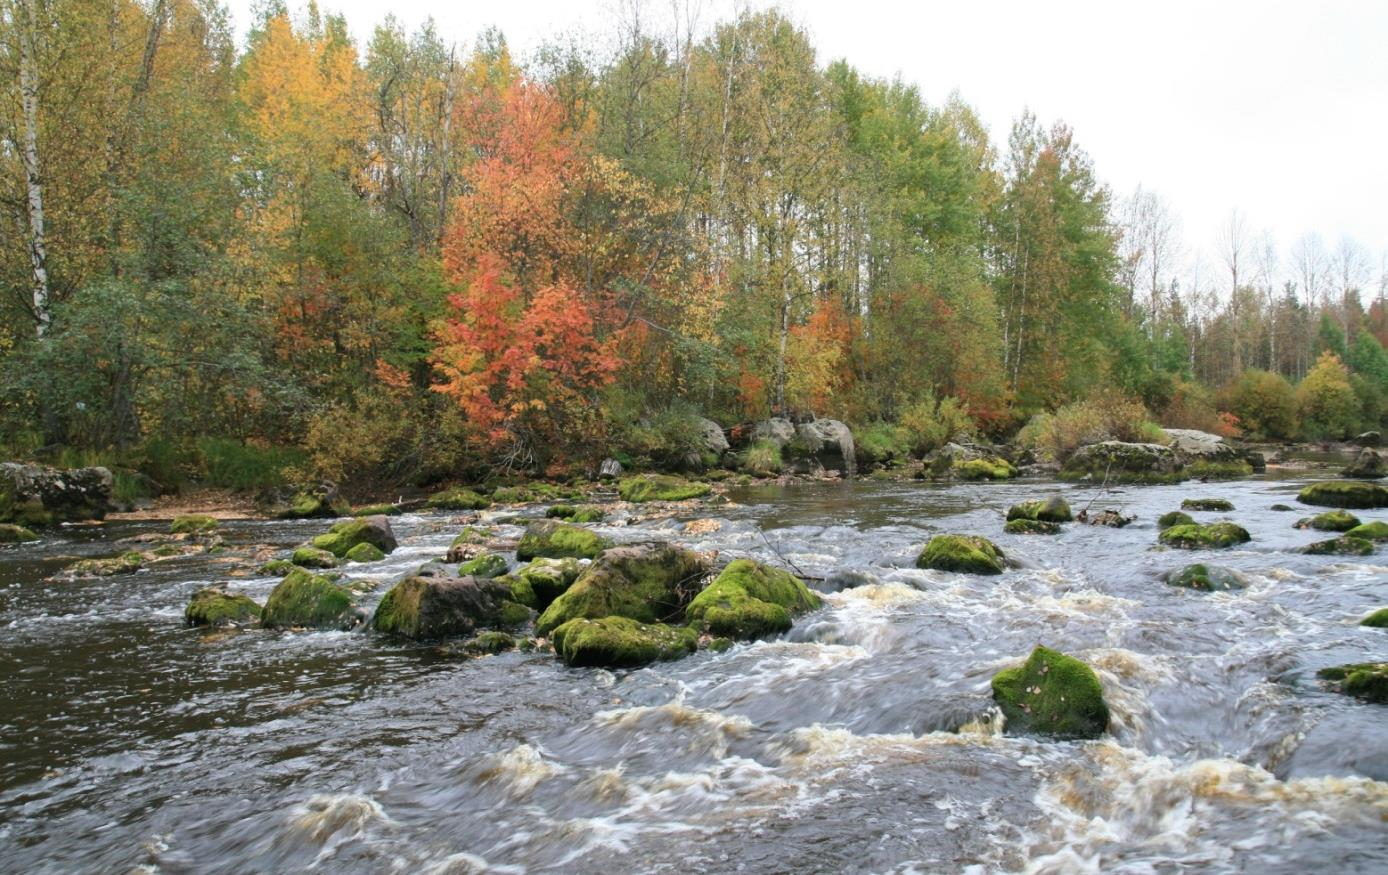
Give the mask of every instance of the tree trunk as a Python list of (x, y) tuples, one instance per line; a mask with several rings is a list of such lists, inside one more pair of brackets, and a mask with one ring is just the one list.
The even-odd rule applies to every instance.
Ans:
[(45, 236), (41, 164), (38, 143), (39, 95), (37, 45), (38, 26), (35, 5), (39, 0), (20, 0), (20, 86), (24, 130), (23, 161), (26, 183), (28, 223), (28, 246), (31, 268), (33, 314), (37, 340), (44, 341), (52, 322)]

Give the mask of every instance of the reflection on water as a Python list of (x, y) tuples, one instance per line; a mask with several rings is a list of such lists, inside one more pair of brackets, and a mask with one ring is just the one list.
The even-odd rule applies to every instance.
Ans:
[[(70, 531), (42, 544), (0, 551), (0, 662), (8, 690), (0, 707), (0, 869), (29, 872), (342, 872), (725, 871), (1024, 872), (1307, 871), (1383, 872), (1388, 866), (1388, 711), (1321, 690), (1314, 670), (1340, 662), (1388, 659), (1388, 633), (1356, 626), (1367, 611), (1388, 604), (1388, 557), (1306, 557), (1294, 549), (1321, 537), (1270, 506), (1294, 499), (1294, 482), (1255, 481), (1095, 491), (1043, 483), (950, 486), (853, 483), (741, 489), (707, 510), (716, 523), (659, 520), (602, 526), (616, 541), (668, 538), (698, 549), (788, 563), (827, 583), (826, 608), (800, 620), (789, 635), (632, 672), (567, 669), (542, 652), (459, 661), (435, 650), (346, 633), (202, 633), (181, 627), (181, 610), (194, 589), (222, 579), (262, 600), (275, 584), (219, 557), (183, 557), (126, 577), (58, 583), (43, 580), (73, 557), (111, 553), (113, 540), (159, 528), (130, 522)], [(1115, 716), (1111, 738), (1082, 744), (1000, 736), (988, 681), (1040, 642), (1083, 657), (1097, 669)], [(1229, 497), (1254, 541), (1216, 556), (1155, 549), (1155, 519), (1187, 497)], [(1001, 535), (1005, 507), (1053, 491), (1139, 517), (1125, 530), (1070, 525), (1056, 538)], [(914, 556), (932, 532), (972, 532), (992, 537), (1019, 565), (1001, 577), (977, 578), (914, 569)], [(401, 550), (352, 574), (386, 580), (443, 553), (458, 525), (446, 514), (394, 520)], [(1165, 586), (1160, 575), (1202, 557), (1246, 574), (1247, 589), (1205, 595)], [(226, 527), (229, 545), (294, 545), (321, 528), (314, 523), (246, 522)]]

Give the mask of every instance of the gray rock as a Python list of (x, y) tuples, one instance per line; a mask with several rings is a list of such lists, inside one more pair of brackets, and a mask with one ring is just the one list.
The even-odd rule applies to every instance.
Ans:
[(850, 429), (841, 421), (830, 419), (818, 419), (795, 426), (796, 433), (806, 446), (809, 459), (825, 470), (839, 470), (850, 476), (855, 473), (856, 467), (854, 439)]
[(1374, 449), (1363, 448), (1350, 465), (1343, 469), (1342, 477), (1361, 479), (1376, 479), (1388, 476), (1388, 458)]
[(705, 449), (720, 456), (730, 449), (730, 445), (721, 426), (711, 420), (702, 417), (698, 419)]
[(755, 440), (771, 440), (782, 446), (789, 442), (795, 437), (796, 431), (794, 425), (786, 418), (772, 418), (757, 422), (754, 427), (753, 436)]
[(607, 458), (602, 461), (599, 470), (599, 477), (603, 479), (615, 479), (621, 476), (623, 472), (623, 467), (620, 462), (615, 459)]
[(0, 522), (10, 522), (30, 526), (44, 526), (60, 523), (104, 518), (110, 506), (113, 477), (110, 471), (103, 467), (60, 469), (42, 465), (8, 462), (0, 465)]

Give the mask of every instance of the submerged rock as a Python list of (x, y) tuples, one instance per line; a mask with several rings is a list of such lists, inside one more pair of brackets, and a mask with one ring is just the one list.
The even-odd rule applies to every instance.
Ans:
[(110, 471), (103, 467), (60, 469), (42, 465), (7, 462), (0, 465), (0, 523), (12, 523), (26, 527), (39, 527), (95, 519), (103, 519), (108, 511), (114, 480)]
[(284, 576), (298, 567), (289, 559), (275, 559), (267, 562), (260, 566), (258, 570), (260, 574), (270, 576)]
[(389, 554), (397, 548), (397, 542), (387, 518), (383, 514), (375, 516), (345, 520), (332, 526), (328, 532), (312, 539), (312, 546), (318, 549), (327, 551), (340, 558), (345, 557), (352, 548), (363, 543), (371, 544), (384, 554)]
[(1388, 457), (1373, 449), (1366, 448), (1361, 450), (1354, 460), (1341, 473), (1342, 477), (1362, 479), (1377, 479), (1388, 476)]
[(1351, 664), (1322, 669), (1316, 674), (1319, 678), (1329, 681), (1332, 689), (1373, 703), (1388, 704), (1388, 663), (1373, 663)]
[(573, 558), (554, 559), (541, 557), (535, 559), (506, 578), (511, 588), (513, 600), (538, 611), (543, 611), (576, 581), (582, 569), (578, 560)]
[(596, 619), (578, 618), (567, 621), (552, 631), (552, 640), (556, 654), (569, 666), (638, 667), (659, 660), (677, 659), (694, 652), (697, 647), (697, 635), (693, 629), (662, 624), (647, 624), (617, 615)]
[(1388, 523), (1380, 521), (1372, 521), (1360, 525), (1344, 532), (1345, 536), (1358, 538), (1376, 542), (1383, 542), (1388, 541)]
[(1352, 480), (1338, 480), (1312, 483), (1302, 489), (1298, 495), (1298, 501), (1307, 504), (1342, 508), (1361, 509), (1388, 507), (1388, 489), (1378, 484)]
[(39, 540), (38, 536), (31, 530), (23, 526), (5, 523), (0, 525), (0, 544), (11, 544), (35, 541)]
[(220, 521), (207, 515), (193, 514), (176, 517), (170, 525), (170, 532), (174, 534), (200, 534), (217, 530)]
[(479, 628), (515, 628), (523, 625), (530, 618), (530, 611), (510, 599), (510, 590), (505, 583), (494, 579), (471, 577), (416, 577), (398, 582), (382, 599), (372, 619), (372, 626), (377, 632), (418, 640), (471, 635)]
[(1165, 545), (1184, 549), (1225, 548), (1250, 541), (1251, 537), (1245, 529), (1231, 522), (1218, 522), (1206, 525), (1194, 524), (1176, 525), (1161, 531), (1158, 537), (1159, 542)]
[(1191, 516), (1181, 511), (1173, 511), (1162, 515), (1158, 520), (1158, 527), (1160, 531), (1177, 525), (1193, 525), (1197, 523)]
[(528, 525), (517, 547), (516, 556), (519, 561), (527, 561), (538, 557), (559, 558), (593, 558), (612, 545), (611, 541), (591, 531), (551, 520), (539, 520)]
[(1064, 498), (1056, 495), (1044, 500), (1033, 500), (1014, 505), (1008, 510), (1006, 518), (1008, 521), (1019, 520), (1034, 520), (1055, 523), (1069, 522), (1073, 519), (1071, 508)]
[(467, 653), (479, 655), (500, 653), (516, 649), (518, 645), (517, 639), (510, 633), (498, 631), (486, 631), (462, 643), (462, 650)]
[(1061, 479), (1115, 483), (1176, 483), (1184, 479), (1182, 459), (1170, 448), (1159, 444), (1107, 441), (1082, 447), (1067, 460), (1060, 472)]
[(1225, 499), (1215, 498), (1201, 498), (1199, 499), (1186, 499), (1182, 501), (1181, 510), (1188, 510), (1214, 512), (1229, 512), (1235, 509), (1233, 503)]
[(1377, 610), (1367, 616), (1361, 621), (1359, 625), (1367, 627), (1378, 628), (1388, 628), (1388, 606)]
[(1303, 518), (1294, 523), (1294, 527), (1300, 529), (1312, 529), (1320, 531), (1327, 531), (1346, 532), (1357, 527), (1361, 524), (1358, 518), (1344, 510), (1336, 510), (1319, 514), (1313, 517)]
[(598, 619), (613, 616), (625, 617), (645, 623), (680, 622), (686, 606), (699, 588), (699, 582), (708, 572), (707, 562), (698, 554), (664, 543), (646, 543), (609, 548), (577, 578), (571, 587), (552, 602), (536, 622), (536, 634), (545, 635), (568, 620), (579, 618)]
[(508, 566), (506, 558), (500, 554), (493, 553), (480, 556), (463, 563), (459, 567), (458, 572), (459, 576), (472, 576), (486, 578), (500, 577), (506, 573)]
[(443, 510), (478, 510), (486, 508), (491, 504), (490, 500), (472, 490), (460, 487), (439, 492), (430, 496), (425, 504), (427, 508)]
[(351, 515), (355, 517), (365, 517), (381, 515), (388, 516), (395, 516), (400, 515), (403, 511), (401, 507), (397, 505), (389, 503), (380, 503), (376, 504), (366, 505), (352, 509)]
[(970, 535), (937, 535), (931, 539), (917, 559), (916, 566), (920, 568), (951, 572), (959, 572), (977, 574), (1002, 574), (1006, 560), (1005, 554), (994, 544), (986, 538)]
[(572, 523), (592, 523), (602, 521), (605, 517), (605, 513), (602, 508), (596, 505), (556, 505), (547, 509), (545, 517), (562, 519)]
[(1365, 556), (1373, 554), (1375, 550), (1374, 542), (1364, 539), (1346, 535), (1336, 538), (1315, 542), (1303, 548), (1302, 553), (1314, 555), (1346, 555)]
[(708, 484), (692, 482), (671, 475), (651, 474), (643, 474), (620, 480), (618, 487), (619, 496), (622, 500), (632, 502), (663, 501), (679, 501), (708, 495), (712, 489)]
[(1077, 521), (1090, 525), (1117, 528), (1123, 528), (1135, 521), (1136, 517), (1131, 515), (1125, 516), (1119, 511), (1112, 509), (1101, 510), (1091, 515), (1085, 508), (1076, 517)]
[(361, 623), (362, 615), (355, 604), (351, 592), (324, 576), (312, 574), (302, 569), (295, 569), (282, 580), (271, 593), (261, 613), (261, 624), (268, 628), (352, 629)]
[(1244, 588), (1246, 584), (1245, 578), (1237, 572), (1228, 568), (1203, 564), (1193, 564), (1179, 570), (1168, 573), (1164, 580), (1171, 585), (1203, 591), (1224, 591)]
[(246, 595), (229, 593), (218, 587), (199, 589), (194, 594), (185, 610), (185, 623), (189, 626), (249, 625), (260, 619), (261, 607)]
[(1057, 523), (1039, 520), (1021, 518), (1009, 520), (1004, 526), (1004, 532), (1008, 534), (1031, 534), (1050, 535), (1059, 534), (1063, 528)]
[(747, 559), (740, 559), (731, 563), (703, 590), (694, 597), (685, 610), (686, 620), (696, 628), (711, 635), (739, 639), (749, 639), (786, 632), (791, 628), (793, 617), (822, 606), (820, 598), (808, 589), (800, 579), (783, 570)]
[(1006, 731), (1068, 739), (1096, 738), (1107, 730), (1110, 715), (1097, 674), (1082, 661), (1038, 645), (1023, 666), (999, 671), (992, 680), (993, 696), (1004, 714)]
[(73, 576), (96, 577), (104, 577), (135, 573), (143, 567), (144, 555), (134, 550), (112, 557), (81, 560), (70, 567), (67, 572)]

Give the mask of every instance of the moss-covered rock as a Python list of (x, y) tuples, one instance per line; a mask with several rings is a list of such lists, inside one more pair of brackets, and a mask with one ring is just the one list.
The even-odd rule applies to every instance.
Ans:
[(1380, 521), (1372, 521), (1360, 525), (1344, 532), (1345, 536), (1358, 538), (1371, 541), (1380, 542), (1388, 541), (1388, 523)]
[(468, 526), (463, 528), (451, 543), (445, 558), (447, 562), (456, 563), (472, 558), (482, 552), (484, 548), (495, 536), (495, 530)]
[(786, 571), (746, 559), (739, 559), (729, 564), (708, 586), (692, 599), (685, 611), (687, 621), (696, 628), (711, 635), (741, 639), (749, 639), (789, 631), (794, 616), (819, 608), (822, 600), (799, 579)]
[(1110, 715), (1099, 679), (1092, 669), (1080, 660), (1038, 645), (1023, 666), (1000, 671), (992, 680), (993, 696), (1005, 716), (1005, 731), (1010, 733), (1035, 734), (1071, 739), (1095, 738), (1107, 731)]
[(1006, 558), (1004, 553), (992, 542), (980, 536), (947, 534), (934, 536), (918, 557), (916, 564), (918, 568), (977, 574), (1000, 574), (1004, 569)]
[(487, 578), (499, 577), (505, 574), (507, 570), (507, 559), (500, 554), (492, 553), (476, 557), (461, 564), (458, 570), (459, 576), (473, 576)]
[(1202, 564), (1194, 564), (1167, 574), (1164, 580), (1170, 585), (1208, 592), (1241, 589), (1247, 585), (1243, 576), (1234, 570), (1225, 567)]
[(1312, 555), (1341, 555), (1366, 556), (1374, 553), (1375, 547), (1373, 542), (1363, 539), (1346, 535), (1341, 537), (1315, 542), (1303, 548), (1301, 552)]
[(1158, 444), (1106, 441), (1082, 447), (1065, 462), (1059, 476), (1067, 480), (1086, 480), (1094, 482), (1159, 484), (1179, 482), (1185, 478), (1183, 462), (1176, 452), (1168, 447)]
[(507, 580), (511, 587), (513, 600), (539, 611), (543, 611), (575, 582), (583, 569), (575, 558), (554, 559), (541, 557), (516, 570)]
[(334, 554), (328, 551), (310, 546), (303, 546), (296, 549), (290, 559), (291, 563), (302, 568), (313, 568), (324, 569), (336, 567), (338, 563), (337, 558)]
[(1290, 512), (1296, 509), (1283, 503), (1278, 503), (1271, 506), (1269, 510), (1280, 512)]
[(1352, 664), (1321, 669), (1316, 675), (1322, 679), (1329, 681), (1333, 690), (1357, 697), (1373, 703), (1388, 704), (1388, 663), (1374, 663)]
[(0, 462), (0, 523), (11, 523), (28, 528), (44, 527), (61, 523), (105, 518), (114, 481), (111, 471), (103, 467), (60, 469), (37, 464)]
[(510, 633), (498, 631), (486, 631), (463, 643), (462, 648), (465, 652), (478, 655), (495, 654), (517, 649), (517, 639)]
[(0, 544), (11, 544), (35, 541), (39, 540), (38, 536), (31, 530), (23, 526), (12, 524), (0, 524)]
[(331, 496), (300, 492), (296, 494), (287, 505), (275, 514), (277, 518), (288, 519), (336, 518), (349, 515), (351, 511), (350, 505), (343, 499)]
[(185, 610), (185, 623), (189, 626), (197, 626), (248, 625), (260, 619), (261, 607), (246, 595), (229, 593), (222, 589), (213, 587), (201, 589), (195, 592)]
[(1023, 502), (1009, 508), (1006, 518), (1008, 521), (1023, 520), (1030, 520), (1054, 523), (1060, 523), (1072, 521), (1073, 517), (1069, 504), (1061, 496), (1052, 496), (1044, 500), (1035, 500)]
[(283, 576), (298, 568), (291, 560), (285, 559), (276, 559), (264, 563), (258, 570), (260, 574), (268, 576)]
[(419, 640), (472, 635), (479, 628), (513, 628), (523, 625), (530, 617), (529, 610), (511, 601), (509, 587), (494, 579), (471, 577), (410, 577), (395, 585), (382, 599), (372, 619), (372, 627), (380, 633)]
[(68, 570), (73, 576), (102, 577), (136, 573), (144, 566), (144, 555), (136, 551), (128, 551), (117, 556), (82, 560), (71, 566)]
[(402, 507), (391, 503), (379, 503), (357, 507), (352, 510), (351, 515), (355, 517), (364, 517), (381, 515), (386, 516), (396, 516), (402, 514)]
[(952, 470), (954, 476), (962, 480), (975, 481), (991, 481), (1011, 479), (1017, 477), (1017, 472), (1010, 462), (1000, 457), (986, 457), (953, 462)]
[(573, 487), (563, 486), (541, 481), (526, 484), (495, 487), (491, 495), (493, 502), (503, 504), (519, 504), (543, 501), (570, 500), (579, 498), (582, 494), (581, 490)]
[(1367, 627), (1378, 628), (1388, 628), (1388, 606), (1377, 610), (1367, 616), (1362, 620), (1359, 625)]
[(1003, 529), (1006, 534), (1019, 534), (1052, 535), (1059, 534), (1063, 528), (1057, 523), (1039, 520), (1027, 519), (1014, 519), (1006, 522)]
[(1159, 542), (1168, 546), (1186, 549), (1225, 548), (1250, 541), (1251, 537), (1245, 529), (1231, 522), (1218, 522), (1207, 525), (1193, 524), (1183, 524), (1170, 527), (1161, 531), (1158, 537)]
[(1294, 527), (1300, 529), (1312, 529), (1322, 531), (1347, 532), (1361, 524), (1359, 519), (1347, 511), (1343, 510), (1336, 510), (1319, 514), (1313, 517), (1302, 518), (1295, 523)]
[(340, 558), (345, 557), (350, 549), (361, 543), (370, 543), (384, 554), (392, 553), (398, 545), (387, 518), (383, 514), (369, 517), (344, 520), (332, 526), (328, 532), (313, 539), (312, 546), (318, 549), (327, 551)]
[(603, 509), (595, 505), (557, 505), (547, 508), (546, 517), (562, 519), (572, 523), (590, 523), (603, 521), (605, 514)]
[(1158, 520), (1158, 525), (1159, 531), (1179, 525), (1194, 525), (1196, 522), (1193, 517), (1181, 511), (1173, 511), (1162, 515)]
[(1214, 498), (1200, 498), (1198, 499), (1186, 499), (1182, 501), (1181, 510), (1205, 511), (1210, 512), (1229, 512), (1235, 509), (1233, 504), (1226, 499)]
[(677, 659), (694, 652), (697, 647), (697, 636), (693, 628), (644, 623), (624, 617), (611, 616), (597, 619), (578, 618), (568, 621), (553, 630), (552, 639), (556, 654), (569, 666), (638, 667), (659, 660)]
[(175, 534), (201, 534), (216, 530), (219, 525), (219, 521), (211, 516), (196, 514), (175, 517), (170, 526), (170, 531)]
[(589, 530), (567, 525), (554, 520), (541, 520), (529, 524), (518, 545), (516, 553), (518, 561), (527, 561), (538, 557), (561, 558), (593, 558), (612, 545), (611, 541)]
[(470, 489), (459, 487), (442, 491), (431, 495), (426, 502), (426, 507), (441, 510), (478, 510), (486, 508), (491, 504), (490, 500)]
[(623, 479), (619, 482), (618, 489), (620, 498), (625, 501), (634, 502), (663, 501), (678, 501), (700, 497), (710, 494), (711, 488), (708, 484), (692, 482), (675, 476), (656, 474), (644, 474)]
[(324, 576), (312, 574), (300, 568), (289, 573), (272, 591), (261, 613), (261, 624), (268, 628), (352, 629), (361, 623), (361, 612), (357, 609), (350, 591)]
[(346, 561), (360, 563), (376, 562), (384, 559), (386, 554), (374, 544), (366, 542), (361, 542), (350, 548), (343, 557)]
[(544, 635), (569, 620), (578, 618), (599, 619), (612, 616), (626, 617), (643, 623), (682, 622), (685, 607), (698, 590), (700, 580), (709, 572), (705, 560), (695, 553), (664, 543), (622, 545), (608, 549), (578, 577), (572, 586), (549, 605), (536, 622), (536, 634)]
[(1254, 473), (1254, 467), (1245, 459), (1212, 460), (1208, 459), (1197, 459), (1188, 463), (1185, 467), (1184, 473), (1186, 477), (1207, 480), (1219, 480), (1234, 479), (1250, 476)]
[(1388, 489), (1376, 483), (1350, 480), (1337, 480), (1312, 483), (1303, 488), (1298, 495), (1298, 501), (1310, 505), (1357, 509), (1367, 509), (1381, 507), (1388, 507)]

